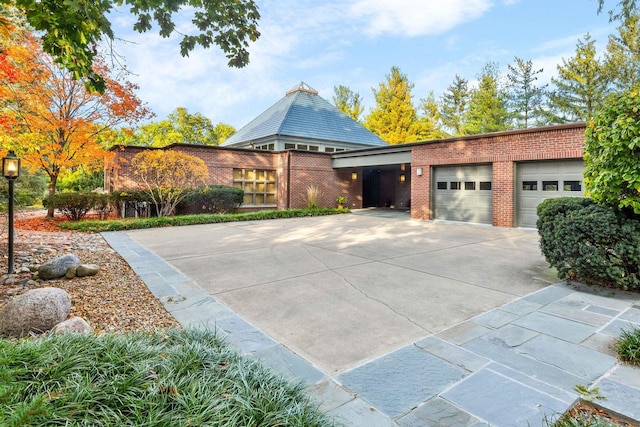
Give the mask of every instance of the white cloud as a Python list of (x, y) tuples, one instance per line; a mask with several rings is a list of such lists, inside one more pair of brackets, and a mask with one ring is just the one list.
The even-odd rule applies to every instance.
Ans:
[(356, 0), (349, 9), (353, 16), (366, 26), (365, 32), (371, 36), (379, 36), (385, 34), (398, 35), (412, 37), (424, 35), (434, 35), (443, 33), (461, 24), (475, 19), (484, 14), (492, 5), (491, 0), (405, 0), (401, 2), (394, 0)]

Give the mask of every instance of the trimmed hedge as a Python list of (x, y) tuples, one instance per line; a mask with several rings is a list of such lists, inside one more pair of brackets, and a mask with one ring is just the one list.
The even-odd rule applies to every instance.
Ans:
[(575, 198), (547, 199), (538, 206), (538, 229), (542, 251), (547, 261), (558, 270), (558, 276), (562, 279), (577, 280), (590, 285), (599, 285), (618, 289), (640, 291), (640, 221), (630, 218), (612, 207), (596, 204), (589, 199)]
[(108, 215), (110, 202), (109, 196), (101, 193), (85, 192), (63, 192), (48, 196), (43, 199), (43, 205), (46, 209), (52, 207), (60, 212), (71, 221), (78, 221), (84, 218), (90, 210), (95, 209), (99, 212), (100, 216)]
[(238, 188), (220, 185), (206, 185), (197, 188), (191, 192), (183, 203), (178, 207), (178, 213), (186, 212), (201, 213), (219, 213), (219, 214), (236, 212), (244, 200), (244, 191)]
[(349, 209), (319, 208), (317, 209), (306, 209), (274, 210), (238, 213), (234, 214), (207, 214), (174, 216), (170, 217), (134, 218), (101, 221), (93, 220), (86, 220), (78, 222), (59, 223), (59, 227), (63, 229), (87, 232), (98, 232), (153, 228), (158, 227), (179, 226), (246, 221), (291, 218), (329, 215), (349, 213)]

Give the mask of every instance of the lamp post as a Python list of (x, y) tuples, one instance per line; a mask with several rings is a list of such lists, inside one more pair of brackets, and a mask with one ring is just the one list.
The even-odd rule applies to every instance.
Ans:
[(8, 154), (2, 159), (2, 165), (3, 175), (8, 181), (9, 196), (8, 207), (8, 274), (14, 274), (14, 255), (13, 251), (14, 239), (14, 186), (15, 180), (19, 177), (20, 169), (20, 160), (16, 155), (14, 151), (10, 150)]

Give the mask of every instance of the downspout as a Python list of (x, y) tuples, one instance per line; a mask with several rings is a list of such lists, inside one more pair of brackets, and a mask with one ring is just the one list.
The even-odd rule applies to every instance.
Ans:
[(287, 209), (291, 209), (291, 191), (290, 187), (291, 183), (291, 150), (287, 151)]

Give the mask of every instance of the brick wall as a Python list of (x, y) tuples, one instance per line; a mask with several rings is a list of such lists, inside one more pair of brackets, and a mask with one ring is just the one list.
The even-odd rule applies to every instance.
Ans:
[[(203, 146), (192, 146), (184, 144), (175, 144), (164, 149), (178, 151), (203, 159), (208, 168), (209, 173), (208, 184), (233, 185), (233, 168), (276, 170), (277, 204), (278, 209), (307, 207), (307, 188), (312, 185), (317, 185), (321, 191), (319, 205), (323, 207), (335, 207), (337, 195), (347, 195), (349, 207), (362, 207), (360, 176), (356, 181), (351, 180), (350, 171), (334, 170), (331, 166), (331, 156), (327, 153), (297, 151), (281, 152), (255, 151)], [(150, 148), (138, 147), (115, 147), (113, 159), (105, 166), (105, 190), (110, 191), (141, 188), (131, 169), (131, 161), (135, 155)]]
[[(412, 186), (411, 190), (412, 202), (412, 214), (413, 218), (431, 219), (433, 214), (431, 210), (431, 176), (433, 167), (437, 166), (471, 164), (493, 164), (493, 225), (497, 226), (512, 227), (514, 223), (515, 189), (515, 162), (527, 161), (583, 158), (584, 123), (498, 133), (478, 136), (471, 136), (415, 145), (412, 149)], [(417, 168), (422, 168), (423, 176), (417, 176)]]

